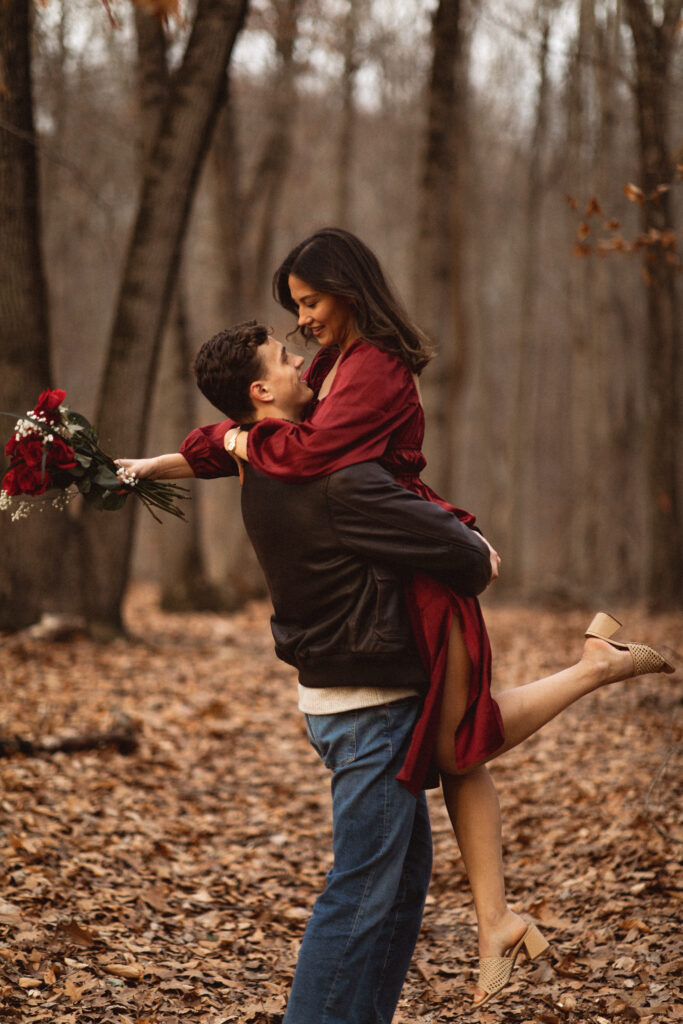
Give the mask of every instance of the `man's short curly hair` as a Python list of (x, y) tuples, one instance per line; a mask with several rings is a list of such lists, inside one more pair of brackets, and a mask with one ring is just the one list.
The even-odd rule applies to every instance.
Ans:
[(264, 366), (259, 349), (269, 338), (268, 328), (254, 320), (250, 320), (218, 333), (202, 345), (194, 361), (194, 369), (197, 385), (206, 398), (225, 415), (241, 423), (253, 420), (255, 411), (249, 393), (249, 385), (264, 374)]

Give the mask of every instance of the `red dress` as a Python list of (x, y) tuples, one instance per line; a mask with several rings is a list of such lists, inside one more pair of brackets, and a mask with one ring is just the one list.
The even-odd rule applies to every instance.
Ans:
[[(248, 433), (249, 462), (263, 474), (294, 482), (325, 475), (345, 466), (372, 459), (380, 462), (407, 488), (457, 515), (466, 525), (474, 525), (474, 516), (445, 502), (421, 480), (419, 474), (426, 464), (421, 452), (424, 430), (424, 414), (410, 371), (401, 360), (360, 339), (348, 346), (341, 357), (329, 395), (313, 403), (305, 420), (298, 425), (270, 418), (259, 422)], [(433, 759), (445, 673), (449, 633), (454, 613), (458, 617), (472, 668), (466, 711), (454, 737), (456, 763), (461, 770), (485, 759), (503, 744), (504, 734), (500, 711), (490, 692), (491, 650), (478, 599), (463, 597), (426, 576), (416, 575), (407, 587), (407, 600), (417, 645), (431, 683), (403, 766), (397, 778), (413, 793), (439, 782)], [(227, 421), (191, 432), (180, 449), (198, 477), (210, 477), (235, 473), (235, 462), (224, 450), (223, 437), (231, 422)], [(339, 352), (321, 348), (304, 376), (316, 395)]]

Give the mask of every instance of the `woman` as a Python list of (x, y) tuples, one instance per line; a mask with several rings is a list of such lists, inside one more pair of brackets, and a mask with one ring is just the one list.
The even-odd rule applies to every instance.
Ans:
[[(274, 292), (281, 305), (297, 315), (300, 332), (321, 346), (305, 376), (317, 399), (307, 419), (302, 425), (269, 420), (256, 424), (246, 435), (220, 424), (192, 432), (180, 449), (197, 476), (214, 476), (226, 471), (226, 447), (266, 474), (293, 481), (326, 474), (355, 462), (377, 458), (408, 488), (450, 510), (471, 527), (475, 517), (446, 503), (421, 481), (424, 420), (417, 379), (430, 357), (426, 340), (390, 290), (375, 255), (356, 237), (339, 229), (323, 229), (296, 245), (274, 276)], [(415, 578), (408, 587), (407, 598), (417, 643), (432, 683), (400, 779), (413, 793), (441, 777), (444, 796), (471, 884), (477, 916), (480, 972), (473, 1005), (481, 1006), (505, 986), (521, 949), (533, 958), (547, 947), (539, 932), (507, 907), (503, 874), (500, 814), (497, 795), (485, 763), (521, 742), (575, 700), (602, 685), (645, 671), (673, 671), (656, 653), (647, 648), (648, 667), (635, 666), (631, 650), (605, 642), (617, 626), (607, 618), (594, 620), (580, 663), (557, 674), (505, 692), (494, 702), (490, 692), (491, 654), (484, 621), (476, 598), (463, 598), (426, 578)], [(499, 556), (491, 549), (495, 575)]]

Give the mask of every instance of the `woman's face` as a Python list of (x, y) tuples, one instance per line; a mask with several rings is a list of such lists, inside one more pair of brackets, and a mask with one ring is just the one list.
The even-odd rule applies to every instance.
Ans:
[(343, 351), (346, 346), (358, 336), (354, 321), (353, 308), (350, 300), (336, 295), (318, 291), (303, 280), (294, 275), (289, 275), (288, 283), (291, 296), (298, 309), (298, 323), (300, 327), (307, 327), (322, 347), (337, 346)]

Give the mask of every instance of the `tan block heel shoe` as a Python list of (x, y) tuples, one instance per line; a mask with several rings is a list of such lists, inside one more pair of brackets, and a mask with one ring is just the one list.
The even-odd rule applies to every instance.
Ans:
[(524, 951), (529, 960), (534, 960), (549, 948), (548, 944), (537, 927), (530, 924), (520, 939), (501, 957), (491, 957), (481, 958), (479, 965), (479, 976), (477, 986), (485, 992), (485, 996), (472, 1004), (474, 1008), (479, 1008), (505, 988), (509, 981), (517, 959), (520, 953)]
[(585, 637), (601, 639), (620, 650), (628, 650), (631, 654), (633, 661), (633, 669), (632, 676), (636, 676), (659, 672), (672, 673), (676, 670), (659, 652), (644, 643), (627, 643), (615, 641), (610, 639), (622, 624), (612, 616), (604, 612), (599, 612), (594, 617), (585, 633)]

